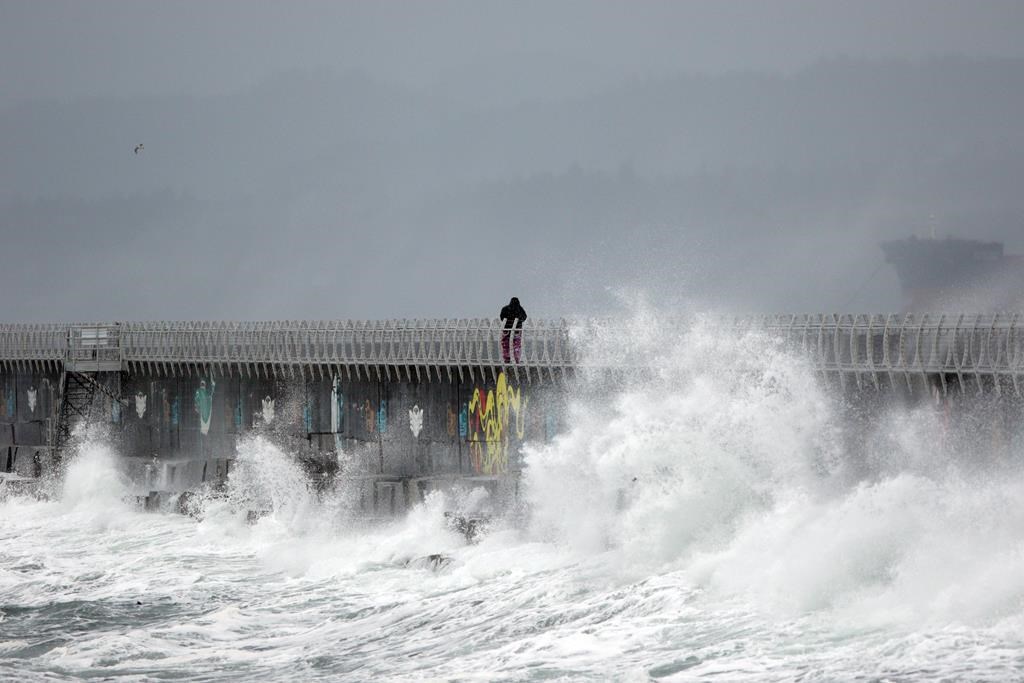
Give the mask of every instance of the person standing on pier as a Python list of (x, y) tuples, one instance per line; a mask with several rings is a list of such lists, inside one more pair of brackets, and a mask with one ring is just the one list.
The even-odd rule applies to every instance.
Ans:
[(501, 309), (500, 318), (504, 323), (501, 342), (503, 358), (504, 363), (510, 363), (510, 337), (516, 364), (521, 360), (521, 323), (527, 319), (527, 314), (516, 297), (512, 297), (509, 303)]

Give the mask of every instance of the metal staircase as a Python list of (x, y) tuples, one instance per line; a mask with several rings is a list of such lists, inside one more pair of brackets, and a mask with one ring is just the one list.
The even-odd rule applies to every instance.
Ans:
[(55, 456), (60, 457), (69, 440), (74, 423), (80, 420), (88, 422), (92, 411), (93, 400), (96, 394), (97, 382), (87, 375), (71, 371), (62, 374), (61, 387), (61, 398), (53, 445)]
[[(59, 462), (68, 443), (74, 426), (81, 421), (88, 423), (91, 419), (97, 394), (101, 394), (127, 407), (127, 403), (120, 398), (120, 384), (121, 358), (119, 325), (78, 325), (68, 328), (68, 350), (60, 385), (60, 403), (56, 422), (51, 437), (52, 451), (55, 461)], [(117, 377), (114, 381), (109, 380), (110, 375)]]

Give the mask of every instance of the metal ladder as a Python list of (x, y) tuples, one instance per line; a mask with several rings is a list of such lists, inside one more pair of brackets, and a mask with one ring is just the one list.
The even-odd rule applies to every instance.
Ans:
[(70, 439), (73, 428), (80, 420), (87, 423), (91, 420), (97, 394), (102, 394), (126, 407), (128, 403), (120, 398), (120, 382), (115, 382), (116, 388), (112, 389), (98, 379), (102, 375), (118, 374), (121, 369), (119, 325), (92, 324), (71, 326), (68, 335), (68, 350), (60, 383), (60, 396), (59, 409), (51, 438), (52, 452), (55, 463), (59, 464)]
[(60, 392), (60, 404), (53, 445), (53, 451), (56, 458), (60, 458), (69, 440), (74, 423), (80, 420), (89, 421), (92, 410), (92, 406), (96, 391), (97, 382), (87, 375), (72, 371), (67, 371), (62, 374)]

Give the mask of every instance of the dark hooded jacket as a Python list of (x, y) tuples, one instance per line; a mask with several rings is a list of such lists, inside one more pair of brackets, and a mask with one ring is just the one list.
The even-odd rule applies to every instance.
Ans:
[(527, 320), (527, 314), (520, 304), (518, 298), (513, 297), (508, 305), (504, 306), (501, 310), (500, 317), (504, 322), (504, 329), (520, 328), (523, 321)]

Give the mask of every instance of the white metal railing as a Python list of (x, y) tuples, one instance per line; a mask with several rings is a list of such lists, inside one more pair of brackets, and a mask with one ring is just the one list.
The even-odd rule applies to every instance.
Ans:
[(87, 367), (92, 366), (96, 369), (109, 369), (117, 366), (121, 363), (120, 324), (112, 324), (89, 323), (70, 325), (67, 332), (67, 361), (79, 367)]
[[(502, 322), (488, 319), (439, 320), (226, 322), (149, 322), (0, 325), (0, 362), (65, 362), (90, 358), (126, 364), (240, 364), (370, 366), (504, 366), (501, 347)], [(704, 324), (729, 329), (730, 334), (753, 329), (781, 338), (809, 357), (816, 367), (825, 372), (861, 374), (908, 373), (968, 375), (1024, 375), (1024, 340), (1020, 330), (1024, 314), (1002, 314), (841, 314), (744, 316), (730, 319), (703, 317)], [(605, 363), (582, 357), (575, 329), (601, 330), (623, 325), (609, 321), (529, 320), (522, 327), (520, 366), (530, 368), (573, 368), (584, 364), (633, 365), (628, 353)], [(691, 319), (660, 320), (650, 324), (681, 336), (695, 321)], [(632, 331), (623, 329), (615, 332), (627, 343)]]
[(1024, 372), (1024, 341), (1021, 334), (1021, 314), (939, 314), (872, 315), (837, 314), (808, 316), (770, 316), (751, 322), (784, 338), (808, 354), (818, 367), (825, 370), (852, 372), (911, 372), (961, 374), (1018, 374)]
[(69, 325), (59, 324), (8, 324), (0, 326), (0, 361), (28, 361), (63, 362), (67, 354)]
[[(121, 357), (128, 363), (265, 363), (281, 365), (394, 365), (467, 366), (503, 364), (501, 345), (503, 327), (500, 321), (486, 319), (464, 320), (436, 320), (237, 322), (125, 323), (121, 325)], [(519, 364), (532, 367), (571, 366), (577, 361), (568, 337), (569, 325), (563, 321), (528, 321), (521, 331), (521, 352)]]

